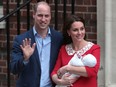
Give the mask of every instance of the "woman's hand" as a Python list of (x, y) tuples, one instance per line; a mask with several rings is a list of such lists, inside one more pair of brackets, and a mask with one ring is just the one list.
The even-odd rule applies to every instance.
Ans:
[(61, 83), (62, 85), (73, 86), (73, 83), (79, 78), (70, 78), (70, 75), (72, 74), (66, 73), (62, 76), (61, 81)]
[(68, 79), (69, 82), (70, 80), (70, 84), (71, 84), (78, 80), (78, 77), (72, 77), (72, 73), (71, 73), (67, 70), (70, 70), (68, 69), (72, 67), (70, 65), (66, 65), (62, 67), (58, 70), (57, 75), (59, 79), (61, 79), (65, 80), (66, 83)]
[(67, 69), (69, 65), (66, 65), (62, 67), (57, 71), (57, 75), (60, 76), (64, 75), (67, 71)]
[(24, 60), (28, 60), (33, 53), (35, 49), (36, 44), (34, 43), (31, 48), (31, 39), (29, 38), (28, 40), (26, 37), (24, 41), (23, 39), (23, 44), (21, 45), (20, 46), (23, 52), (24, 58)]

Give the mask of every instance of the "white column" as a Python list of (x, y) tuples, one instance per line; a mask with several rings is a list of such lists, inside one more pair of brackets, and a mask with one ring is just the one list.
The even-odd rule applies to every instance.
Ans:
[(98, 75), (98, 87), (105, 87), (105, 64), (104, 66), (105, 62), (105, 19), (104, 21), (105, 17), (105, 1), (103, 0), (97, 0), (97, 44), (99, 44), (101, 48), (101, 52), (100, 65), (100, 69)]
[(115, 69), (116, 63), (116, 0), (97, 0), (97, 18), (98, 16), (97, 21), (97, 40), (99, 45), (100, 43), (101, 49), (101, 68), (98, 75), (98, 79), (99, 87), (116, 87), (116, 67)]
[(111, 25), (112, 21), (111, 23), (112, 19), (112, 5), (111, 7), (112, 3), (112, 0), (106, 0), (105, 3), (105, 87), (110, 87), (111, 83), (111, 69), (110, 71), (111, 65), (111, 51), (112, 53), (111, 44), (112, 44), (111, 41), (112, 40), (111, 37), (112, 23)]

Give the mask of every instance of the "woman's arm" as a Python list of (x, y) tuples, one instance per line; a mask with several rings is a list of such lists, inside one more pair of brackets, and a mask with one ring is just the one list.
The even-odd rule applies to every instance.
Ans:
[(80, 67), (76, 66), (67, 65), (62, 67), (59, 69), (59, 72), (63, 74), (67, 72), (71, 73), (72, 74), (76, 74), (82, 76), (87, 77), (88, 75), (84, 66), (83, 67), (79, 66)]
[(60, 79), (61, 78), (58, 78), (57, 74), (55, 74), (52, 76), (52, 80), (58, 85), (59, 85), (72, 86), (72, 82), (73, 83), (78, 79), (74, 78), (72, 78), (74, 79), (70, 78), (70, 74), (66, 74), (62, 76), (64, 77)]

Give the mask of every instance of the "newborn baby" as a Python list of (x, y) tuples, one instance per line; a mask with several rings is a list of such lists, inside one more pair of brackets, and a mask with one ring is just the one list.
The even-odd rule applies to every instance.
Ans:
[[(69, 61), (68, 65), (77, 66), (83, 66), (94, 67), (95, 66), (97, 62), (95, 57), (91, 54), (88, 54), (84, 56), (83, 57), (77, 54), (74, 54), (74, 55), (70, 61)], [(80, 76), (81, 75), (71, 74), (69, 78), (73, 78), (77, 77), (78, 79)], [(68, 86), (64, 86), (56, 85), (56, 87), (66, 87)], [(62, 78), (60, 79), (63, 79), (63, 75)], [(66, 74), (69, 72), (65, 73)]]
[[(69, 62), (68, 65), (79, 66), (83, 66), (94, 67), (95, 66), (97, 62), (95, 57), (91, 54), (88, 54), (83, 57), (79, 55), (75, 54)], [(71, 77), (76, 77), (74, 76), (79, 77), (81, 76), (78, 75), (72, 74)]]

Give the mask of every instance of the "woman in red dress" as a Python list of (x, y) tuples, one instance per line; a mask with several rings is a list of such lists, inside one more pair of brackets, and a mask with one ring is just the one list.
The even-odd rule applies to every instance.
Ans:
[[(75, 87), (98, 87), (97, 84), (97, 76), (100, 64), (100, 46), (89, 41), (85, 40), (86, 33), (85, 24), (85, 23), (84, 19), (75, 15), (71, 15), (66, 22), (66, 23), (63, 29), (64, 41), (64, 45), (61, 47), (57, 61), (53, 71), (51, 74), (53, 82), (54, 82), (58, 85), (61, 85), (61, 87), (65, 86), (66, 87), (70, 87), (68, 86)], [(82, 66), (78, 66), (68, 65), (68, 63), (70, 60), (74, 55), (75, 54), (80, 55), (83, 59), (86, 54), (92, 54), (96, 59), (97, 62), (95, 66), (94, 67)], [(75, 74), (81, 76), (78, 78), (70, 78), (71, 73), (72, 74)], [(67, 71), (69, 73), (67, 74), (61, 78)]]

